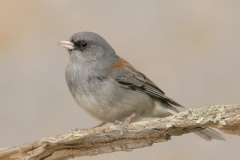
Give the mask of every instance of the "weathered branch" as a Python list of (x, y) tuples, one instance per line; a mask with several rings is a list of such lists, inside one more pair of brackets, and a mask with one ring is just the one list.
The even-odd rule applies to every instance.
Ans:
[(145, 122), (132, 123), (128, 127), (128, 131), (121, 135), (118, 126), (104, 127), (86, 130), (81, 130), (51, 137), (47, 137), (35, 142), (16, 147), (0, 149), (0, 159), (9, 160), (21, 159), (28, 160), (42, 159), (46, 160), (53, 159), (66, 159), (81, 156), (86, 156), (119, 151), (127, 151), (138, 148), (150, 146), (154, 143), (165, 141), (169, 140), (171, 136), (177, 136), (207, 127), (217, 128), (226, 133), (231, 134), (240, 135), (240, 105), (211, 105), (206, 107), (197, 109), (191, 109), (169, 117)]

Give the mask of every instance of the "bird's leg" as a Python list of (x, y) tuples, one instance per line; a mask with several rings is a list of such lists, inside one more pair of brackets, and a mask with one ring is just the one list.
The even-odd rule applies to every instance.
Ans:
[(133, 118), (136, 117), (136, 113), (134, 113), (128, 117), (122, 122), (121, 122), (117, 120), (116, 119), (115, 124), (119, 125), (120, 127), (120, 134), (122, 134), (127, 131), (127, 127), (130, 123)]
[(125, 126), (129, 125), (129, 124), (134, 117), (136, 117), (136, 113), (133, 113), (133, 114), (126, 118), (123, 123)]
[(93, 127), (92, 126), (92, 130), (94, 128), (105, 126), (104, 125), (108, 123), (106, 122), (101, 122), (101, 123)]

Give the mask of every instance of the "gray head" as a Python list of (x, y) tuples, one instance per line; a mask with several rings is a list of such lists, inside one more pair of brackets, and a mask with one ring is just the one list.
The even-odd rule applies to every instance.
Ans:
[(80, 32), (73, 35), (72, 35), (68, 41), (61, 41), (60, 40), (59, 45), (67, 49), (68, 49), (70, 56), (70, 63), (76, 63), (79, 65), (89, 65), (102, 68), (103, 67), (110, 64), (111, 63), (116, 59), (116, 55), (114, 49), (108, 44), (106, 40), (99, 35), (95, 33), (91, 32)]

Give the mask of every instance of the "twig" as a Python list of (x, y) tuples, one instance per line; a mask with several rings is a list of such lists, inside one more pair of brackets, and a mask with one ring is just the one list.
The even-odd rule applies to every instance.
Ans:
[(209, 106), (197, 109), (190, 109), (184, 112), (165, 118), (142, 122), (132, 123), (127, 127), (128, 131), (121, 135), (118, 126), (104, 127), (86, 130), (81, 130), (55, 136), (43, 138), (42, 139), (32, 143), (28, 143), (21, 146), (0, 149), (0, 159), (9, 160), (23, 159), (26, 160), (35, 160), (42, 159), (40, 160), (59, 159), (67, 159), (80, 156), (87, 156), (120, 151), (130, 151), (133, 149), (150, 146), (154, 143), (156, 143), (169, 140), (171, 136), (177, 136), (204, 128), (209, 127), (216, 128), (228, 134), (240, 135), (240, 105), (211, 105)]

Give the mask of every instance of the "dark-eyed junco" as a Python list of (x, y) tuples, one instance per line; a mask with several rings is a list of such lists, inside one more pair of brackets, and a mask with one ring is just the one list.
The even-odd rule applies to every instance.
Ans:
[[(181, 105), (168, 97), (164, 93), (161, 89), (143, 74), (135, 69), (134, 67), (122, 58), (117, 55), (112, 47), (107, 42), (104, 38), (95, 33), (89, 32), (81, 32), (72, 35), (70, 39), (66, 41), (62, 41), (58, 44), (67, 49), (70, 55), (70, 62), (66, 69), (66, 81), (71, 92), (78, 105), (83, 108), (94, 117), (98, 119), (102, 122), (99, 126), (103, 125), (108, 122), (114, 123), (116, 121), (127, 121), (125, 120), (137, 121), (143, 118), (165, 117), (179, 112), (175, 107), (182, 107)], [(195, 133), (207, 140), (215, 139), (224, 140), (221, 134), (211, 129), (207, 128)]]

